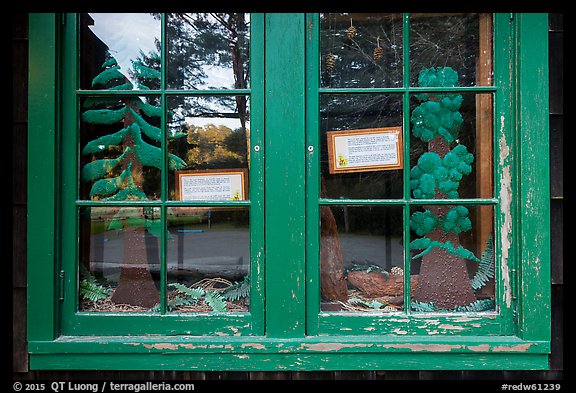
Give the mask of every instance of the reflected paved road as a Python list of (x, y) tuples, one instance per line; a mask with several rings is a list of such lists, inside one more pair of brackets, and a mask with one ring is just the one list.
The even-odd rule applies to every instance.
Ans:
[[(245, 229), (232, 230), (171, 231), (171, 235), (166, 244), (167, 250), (168, 274), (203, 274), (228, 278), (237, 279), (248, 273), (250, 256), (249, 241), (249, 231)], [(386, 238), (382, 236), (377, 236), (346, 234), (341, 234), (339, 238), (347, 269), (354, 263), (365, 264), (375, 264), (384, 267), (402, 265), (403, 252), (400, 238), (393, 238), (389, 240), (390, 252), (386, 253)], [(92, 268), (103, 271), (106, 276), (117, 275), (122, 264), (123, 250), (123, 239), (122, 232), (108, 232), (92, 236), (91, 253)], [(159, 247), (159, 239), (147, 234), (147, 243), (150, 267), (152, 271), (158, 271)]]

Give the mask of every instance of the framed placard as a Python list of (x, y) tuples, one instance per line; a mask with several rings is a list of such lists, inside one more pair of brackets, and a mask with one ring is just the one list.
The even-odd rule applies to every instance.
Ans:
[(185, 170), (176, 172), (177, 179), (176, 186), (177, 197), (179, 200), (192, 201), (198, 200), (207, 201), (244, 200), (247, 198), (247, 179), (248, 173), (247, 169), (226, 169), (224, 170)]
[(403, 169), (403, 163), (402, 126), (391, 127), (335, 131), (327, 131), (328, 147), (329, 170), (331, 174), (355, 172), (362, 172)]

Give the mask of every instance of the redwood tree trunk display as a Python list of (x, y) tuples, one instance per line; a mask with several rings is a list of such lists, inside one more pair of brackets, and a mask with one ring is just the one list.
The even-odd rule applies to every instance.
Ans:
[[(324, 300), (346, 302), (348, 299), (347, 283), (344, 272), (344, 260), (339, 240), (336, 220), (330, 207), (328, 206), (320, 206), (320, 213), (321, 224), (320, 233), (320, 263), (321, 295)], [(321, 179), (321, 197), (325, 197), (326, 191), (323, 176)]]
[[(413, 300), (420, 302), (433, 303), (436, 307), (444, 309), (452, 309), (457, 306), (465, 306), (476, 301), (468, 274), (467, 265), (465, 259), (449, 253), (441, 248), (434, 248), (422, 257), (418, 286), (413, 292)], [(457, 249), (460, 245), (459, 236), (455, 233), (446, 232), (439, 226), (426, 235), (430, 240), (444, 243), (448, 241)], [(450, 149), (448, 144), (443, 137), (435, 137), (428, 145), (428, 151), (437, 153), (442, 159)], [(452, 207), (448, 205), (429, 205), (425, 207), (437, 217), (442, 218)], [(435, 199), (441, 199), (446, 197), (436, 189)]]
[(114, 293), (111, 300), (115, 303), (120, 304), (128, 304), (148, 308), (152, 308), (155, 304), (159, 303), (159, 292), (154, 283), (154, 281), (148, 267), (148, 261), (146, 249), (145, 234), (145, 228), (140, 228), (127, 226), (122, 231), (124, 235), (124, 257), (120, 275), (119, 284)]
[(347, 282), (344, 275), (344, 260), (340, 246), (336, 222), (333, 214), (329, 206), (320, 206), (320, 213), (321, 219), (320, 260), (321, 282), (321, 296), (326, 300), (331, 300), (347, 302)]

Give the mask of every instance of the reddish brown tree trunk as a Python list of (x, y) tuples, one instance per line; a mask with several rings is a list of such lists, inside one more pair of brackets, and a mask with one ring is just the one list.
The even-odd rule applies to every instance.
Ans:
[[(450, 309), (455, 307), (468, 305), (476, 300), (469, 279), (466, 260), (457, 256), (447, 253), (444, 249), (435, 248), (423, 256), (420, 272), (418, 287), (413, 292), (413, 300), (420, 302), (432, 302), (437, 308)], [(458, 235), (454, 233), (446, 233), (440, 228), (436, 228), (426, 236), (432, 240), (444, 243), (449, 240), (456, 249), (460, 246)], [(437, 137), (429, 143), (429, 151), (437, 153), (442, 159), (449, 150), (449, 146), (442, 137)], [(453, 206), (441, 205), (434, 205), (425, 207), (439, 218), (443, 218)], [(443, 194), (437, 191), (435, 198), (444, 198)]]
[[(339, 301), (346, 302), (348, 298), (347, 283), (344, 273), (344, 260), (340, 246), (336, 221), (331, 209), (329, 206), (320, 206), (321, 223), (320, 234), (320, 262), (321, 294), (323, 299), (329, 301)], [(321, 195), (325, 196), (326, 193), (323, 178), (321, 180)]]
[(326, 300), (335, 300), (345, 302), (347, 301), (347, 283), (344, 274), (344, 261), (340, 246), (335, 218), (329, 206), (321, 206), (320, 210), (321, 216), (320, 260), (321, 282), (321, 290), (322, 298)]
[[(143, 227), (137, 227), (125, 226), (122, 230), (124, 237), (124, 249), (123, 262), (118, 285), (111, 299), (113, 303), (122, 304), (128, 304), (148, 308), (152, 308), (155, 304), (159, 303), (159, 290), (155, 287), (153, 278), (148, 267), (148, 259), (146, 249), (145, 235), (146, 231)], [(127, 162), (132, 162), (132, 177), (135, 179), (142, 179), (142, 165), (133, 150), (129, 154), (133, 156), (131, 160), (126, 160), (122, 167), (123, 171), (127, 166)], [(124, 117), (124, 127), (131, 124), (135, 121), (129, 111)], [(133, 149), (134, 145), (132, 138), (128, 136), (123, 145), (124, 150), (128, 145)], [(138, 107), (126, 101), (126, 105), (138, 112)]]
[(148, 267), (148, 260), (146, 251), (145, 234), (144, 228), (125, 227), (123, 230), (124, 238), (124, 259), (121, 270), (119, 284), (114, 293), (111, 300), (115, 303), (120, 304), (129, 304), (146, 308), (150, 308), (159, 303), (159, 292), (155, 285)]

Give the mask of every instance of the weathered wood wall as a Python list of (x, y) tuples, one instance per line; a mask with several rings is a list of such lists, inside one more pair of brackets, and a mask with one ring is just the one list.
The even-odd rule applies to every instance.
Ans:
[(563, 375), (563, 180), (563, 14), (550, 14), (549, 21), (550, 116), (551, 234), (552, 242), (551, 246), (552, 266), (551, 276), (552, 294), (552, 351), (549, 371), (355, 371), (313, 372), (217, 372), (117, 371), (29, 371), (26, 338), (26, 233), (27, 115), (28, 31), (28, 15), (24, 13), (12, 14), (12, 52), (13, 56), (12, 101), (13, 108), (12, 147), (13, 188), (12, 195), (13, 258), (12, 263), (13, 285), (12, 291), (13, 305), (13, 379), (46, 379), (51, 380), (96, 379), (194, 380), (233, 379), (246, 380), (279, 379), (283, 380), (324, 379), (336, 380), (349, 379), (421, 379), (425, 380), (442, 379), (460, 380), (477, 379), (493, 379), (497, 380), (524, 379), (560, 380)]

